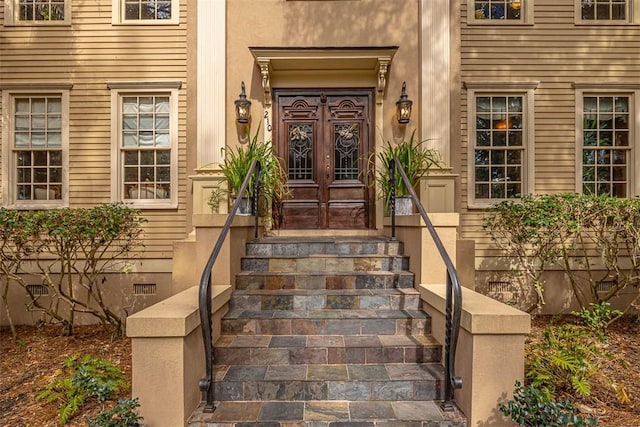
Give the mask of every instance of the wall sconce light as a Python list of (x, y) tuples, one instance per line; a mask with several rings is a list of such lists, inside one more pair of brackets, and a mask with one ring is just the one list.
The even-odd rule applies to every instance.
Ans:
[(241, 87), (241, 93), (239, 94), (239, 98), (235, 100), (236, 119), (238, 123), (243, 124), (248, 123), (250, 117), (250, 113), (251, 101), (247, 99), (245, 91), (245, 84), (242, 80)]
[(413, 101), (409, 99), (406, 93), (406, 82), (403, 82), (401, 94), (399, 99), (396, 103), (397, 109), (397, 115), (398, 123), (403, 124), (407, 124), (410, 120), (411, 112)]

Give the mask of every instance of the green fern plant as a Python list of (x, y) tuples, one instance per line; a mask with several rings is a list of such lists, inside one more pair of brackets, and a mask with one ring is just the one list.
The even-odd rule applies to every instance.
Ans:
[(108, 360), (88, 355), (81, 356), (76, 354), (64, 359), (64, 368), (56, 371), (53, 378), (36, 397), (39, 400), (44, 400), (48, 403), (59, 403), (59, 420), (62, 425), (67, 424), (78, 412), (88, 399), (94, 397), (101, 403), (112, 398), (117, 392), (128, 387), (128, 383), (125, 380), (122, 371)]
[(571, 324), (552, 325), (544, 329), (539, 340), (530, 344), (527, 350), (526, 370), (528, 378), (534, 386), (549, 393), (549, 396), (554, 396), (559, 392), (573, 392), (580, 396), (588, 396), (591, 391), (591, 379), (598, 371), (598, 362), (603, 354), (603, 349), (593, 335), (585, 328)]

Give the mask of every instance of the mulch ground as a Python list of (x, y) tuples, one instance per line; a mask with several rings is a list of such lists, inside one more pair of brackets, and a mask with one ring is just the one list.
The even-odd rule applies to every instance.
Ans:
[[(14, 341), (8, 329), (1, 329), (0, 334), (0, 425), (8, 427), (39, 427), (58, 426), (58, 409), (56, 405), (36, 400), (36, 396), (51, 379), (56, 371), (64, 367), (63, 363), (64, 359), (76, 353), (89, 354), (107, 359), (122, 370), (129, 385), (131, 381), (131, 349), (130, 340), (126, 338), (113, 339), (102, 327), (94, 326), (75, 327), (73, 336), (67, 337), (60, 336), (60, 328), (51, 326), (41, 327), (33, 327), (19, 326), (18, 331), (18, 340)], [(92, 400), (85, 409), (69, 422), (67, 426), (86, 426), (86, 418), (97, 416), (101, 410), (110, 410), (115, 402), (107, 402), (100, 404)], [(129, 389), (123, 391), (119, 397), (131, 397)]]
[[(23, 327), (18, 328), (18, 340), (14, 342), (8, 329), (0, 329), (0, 425), (8, 427), (39, 427), (58, 426), (56, 405), (37, 401), (35, 397), (50, 380), (58, 369), (62, 369), (64, 359), (76, 353), (89, 354), (107, 359), (121, 368), (129, 382), (131, 381), (131, 351), (130, 340), (126, 338), (114, 339), (99, 326), (77, 327), (72, 337), (61, 337), (59, 328), (50, 326), (42, 327)], [(631, 400), (625, 404), (619, 403), (613, 390), (605, 384), (595, 386), (590, 396), (579, 401), (572, 397), (582, 410), (589, 411), (598, 416), (600, 427), (640, 427), (640, 322), (635, 318), (625, 318), (614, 323), (610, 329), (608, 350), (621, 362), (606, 364), (603, 368), (604, 373), (625, 389)], [(71, 421), (68, 426), (86, 426), (86, 417), (95, 417), (101, 409), (110, 409), (114, 403), (100, 404), (92, 402), (85, 410)], [(533, 321), (533, 333), (538, 333), (552, 320), (545, 316), (536, 316)], [(130, 397), (130, 390), (124, 390), (120, 397)]]

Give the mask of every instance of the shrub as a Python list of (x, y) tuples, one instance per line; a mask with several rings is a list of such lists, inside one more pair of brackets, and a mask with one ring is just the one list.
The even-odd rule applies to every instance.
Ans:
[(584, 418), (578, 415), (576, 410), (572, 404), (567, 400), (556, 402), (545, 393), (541, 391), (533, 385), (525, 386), (516, 381), (513, 400), (500, 404), (499, 409), (504, 415), (510, 417), (518, 426), (537, 427), (541, 426), (550, 427), (585, 427), (598, 425), (597, 419), (593, 418)]
[(58, 402), (60, 406), (59, 411), (59, 420), (62, 425), (67, 424), (72, 417), (77, 413), (89, 398), (95, 397), (99, 403), (113, 398), (114, 394), (128, 386), (120, 369), (107, 360), (87, 355), (81, 357), (77, 354), (65, 359), (64, 364), (64, 369), (56, 371), (53, 378), (37, 396), (37, 400), (45, 400), (49, 403)]
[[(54, 321), (62, 324), (66, 335), (71, 335), (77, 312), (92, 315), (103, 325), (112, 325), (115, 334), (122, 332), (124, 314), (113, 311), (103, 298), (102, 287), (107, 272), (122, 271), (129, 261), (142, 246), (142, 225), (145, 221), (138, 210), (131, 209), (121, 204), (107, 204), (90, 208), (66, 209), (56, 209), (41, 211), (19, 211), (0, 208), (0, 272), (5, 278), (3, 293), (5, 301), (10, 283), (19, 286), (27, 293), (30, 301), (28, 309), (32, 311), (41, 311)], [(33, 293), (29, 287), (28, 274), (35, 275), (48, 289), (48, 298), (44, 299)]]
[(133, 399), (119, 399), (116, 405), (110, 411), (102, 411), (97, 417), (88, 419), (87, 422), (89, 427), (137, 427), (143, 418), (137, 414), (137, 408), (140, 406), (137, 398)]
[(600, 341), (606, 343), (608, 340), (606, 330), (610, 323), (617, 318), (622, 315), (621, 311), (611, 309), (609, 302), (602, 302), (599, 304), (590, 304), (590, 308), (584, 308), (579, 311), (572, 312), (572, 314), (578, 317), (581, 321), (591, 332), (597, 336)]
[[(636, 297), (625, 310), (629, 309), (640, 296), (637, 292), (638, 278), (640, 274), (640, 199), (624, 199), (602, 196), (563, 193), (551, 195), (523, 196), (520, 201), (506, 201), (489, 208), (483, 220), (483, 227), (498, 248), (515, 262), (514, 272), (524, 279), (523, 292), (533, 289), (534, 298), (526, 309), (532, 311), (544, 305), (544, 282), (541, 275), (551, 269), (559, 269), (565, 273), (576, 300), (582, 309), (588, 307), (590, 303), (601, 303), (619, 295), (621, 291), (631, 287), (636, 288)], [(605, 292), (599, 292), (598, 283), (604, 279), (612, 284), (611, 289)]]

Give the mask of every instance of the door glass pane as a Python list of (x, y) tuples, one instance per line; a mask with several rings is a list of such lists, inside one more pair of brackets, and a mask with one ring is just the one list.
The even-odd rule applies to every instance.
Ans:
[(314, 138), (312, 124), (298, 124), (290, 123), (288, 127), (288, 178), (294, 180), (313, 180), (313, 142)]
[(358, 165), (358, 157), (360, 141), (360, 128), (358, 123), (353, 123), (349, 124), (337, 124), (334, 128), (334, 176), (336, 181), (341, 180), (354, 180), (358, 179), (359, 172)]

